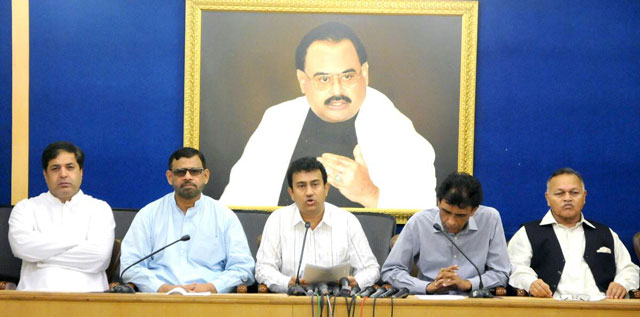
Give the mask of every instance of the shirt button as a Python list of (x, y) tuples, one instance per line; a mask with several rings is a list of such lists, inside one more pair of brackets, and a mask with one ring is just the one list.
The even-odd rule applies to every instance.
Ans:
[(454, 255), (453, 258), (457, 258), (457, 255)]

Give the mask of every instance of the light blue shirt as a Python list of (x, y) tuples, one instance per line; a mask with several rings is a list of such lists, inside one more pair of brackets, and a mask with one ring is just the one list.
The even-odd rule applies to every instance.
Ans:
[[(412, 294), (425, 294), (427, 285), (434, 281), (440, 269), (454, 265), (459, 265), (458, 275), (463, 279), (471, 281), (472, 290), (479, 289), (479, 278), (477, 272), (458, 250), (442, 235), (446, 234), (433, 229), (433, 225), (437, 222), (443, 229), (438, 207), (419, 212), (412, 216), (406, 224), (383, 266), (381, 275), (383, 280), (399, 288), (407, 287)], [(480, 270), (484, 287), (489, 288), (500, 286), (506, 286), (511, 267), (508, 256), (506, 240), (498, 211), (492, 207), (479, 206), (475, 214), (470, 218), (464, 228), (457, 235), (447, 233), (450, 237)], [(419, 271), (417, 278), (409, 275), (413, 259)], [(451, 291), (452, 294), (466, 294), (460, 291)]]
[(193, 283), (212, 283), (219, 293), (232, 291), (235, 286), (242, 284), (252, 284), (254, 280), (253, 273), (255, 262), (251, 255), (243, 228), (236, 215), (228, 208), (204, 194), (185, 214), (177, 206), (173, 192), (143, 207), (135, 217), (122, 243), (121, 271), (140, 259), (187, 234), (192, 238), (187, 242), (179, 242), (131, 268), (125, 272), (124, 281), (134, 283), (141, 292), (156, 292), (162, 284), (183, 285)]

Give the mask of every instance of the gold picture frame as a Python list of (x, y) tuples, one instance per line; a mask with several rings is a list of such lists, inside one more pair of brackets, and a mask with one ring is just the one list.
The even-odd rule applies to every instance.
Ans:
[[(278, 14), (326, 14), (380, 16), (446, 16), (459, 18), (460, 28), (459, 102), (458, 117), (457, 171), (473, 174), (476, 65), (478, 9), (478, 1), (328, 1), (306, 0), (250, 0), (238, 1), (216, 0), (186, 0), (185, 43), (184, 129), (184, 145), (200, 149), (201, 109), (201, 85), (203, 16), (206, 12), (251, 14), (255, 13)], [(403, 223), (417, 210), (362, 209), (351, 209), (349, 210), (375, 211), (393, 214), (399, 223)], [(242, 208), (259, 209), (254, 206)], [(262, 207), (262, 209), (270, 209), (273, 207)]]

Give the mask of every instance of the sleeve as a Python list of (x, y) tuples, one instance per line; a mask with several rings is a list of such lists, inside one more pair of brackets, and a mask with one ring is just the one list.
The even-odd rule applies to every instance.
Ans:
[(638, 266), (634, 264), (631, 260), (630, 254), (615, 232), (610, 229), (612, 235), (614, 239), (614, 251), (616, 266), (616, 275), (613, 282), (620, 284), (628, 291), (639, 287), (640, 272)]
[(9, 220), (9, 227), (8, 238), (11, 249), (15, 256), (27, 262), (37, 262), (42, 261), (68, 250), (78, 245), (78, 241), (70, 238), (61, 232), (59, 227), (50, 231), (44, 232), (37, 231), (35, 215), (38, 207), (33, 203), (27, 200), (17, 204), (12, 211)]
[(348, 222), (347, 229), (348, 227), (349, 241), (350, 245), (348, 247), (351, 267), (355, 268), (354, 277), (356, 281), (361, 288), (367, 287), (373, 285), (380, 278), (380, 267), (375, 256), (372, 251), (361, 225), (355, 216), (349, 214)]
[(107, 203), (101, 201), (99, 202), (91, 202), (86, 208), (91, 208), (94, 210), (83, 210), (83, 212), (91, 212), (92, 214), (89, 224), (89, 229), (86, 239), (82, 241), (77, 245), (72, 248), (38, 263), (37, 267), (54, 266), (61, 266), (88, 273), (97, 273), (106, 269), (109, 264), (113, 247), (115, 222), (114, 223), (113, 213), (110, 207)]
[(402, 231), (396, 243), (392, 249), (385, 262), (381, 271), (382, 280), (389, 283), (397, 288), (407, 288), (413, 294), (425, 294), (428, 281), (421, 280), (410, 275), (410, 270), (413, 259), (419, 250), (419, 237), (415, 234), (414, 223), (411, 218)]
[[(367, 89), (367, 99), (371, 98), (369, 103), (361, 107), (356, 123), (356, 130), (363, 157), (367, 165), (372, 182), (379, 187), (378, 208), (405, 208), (426, 209), (436, 207), (436, 176), (434, 164), (435, 158), (435, 152), (431, 144), (421, 135), (416, 131), (411, 120), (399, 111), (387, 97), (374, 89)], [(409, 179), (406, 175), (413, 175)]]
[(530, 267), (532, 255), (532, 248), (526, 232), (525, 228), (521, 227), (512, 238), (509, 243), (508, 248), (509, 259), (512, 266), (512, 270), (509, 279), (509, 285), (515, 288), (523, 289), (529, 292), (529, 287), (538, 277), (537, 273)]
[[(150, 233), (152, 222), (145, 207), (138, 212), (133, 221), (122, 242), (121, 251), (121, 272), (132, 264), (146, 256), (152, 252)], [(147, 259), (135, 265), (126, 271), (122, 278), (125, 283), (133, 283), (140, 291), (144, 292), (155, 293), (164, 284), (148, 267), (150, 259)]]
[(263, 230), (262, 239), (256, 256), (257, 260), (256, 265), (256, 281), (266, 285), (272, 291), (280, 293), (288, 292), (288, 284), (292, 277), (284, 275), (279, 271), (282, 266), (282, 249), (280, 243), (280, 235), (283, 233), (280, 227), (280, 218), (274, 212), (268, 219)]
[[(506, 240), (500, 217), (498, 212), (494, 210), (492, 211), (493, 229), (492, 236), (490, 237), (484, 273), (481, 274), (484, 288), (491, 288), (499, 286), (506, 286), (508, 281), (511, 266), (508, 255)], [(477, 276), (468, 280), (472, 283), (472, 289), (478, 289), (480, 278)]]
[(224, 271), (216, 278), (211, 282), (219, 293), (228, 293), (236, 286), (242, 284), (253, 284), (254, 280), (253, 272), (255, 267), (255, 263), (249, 249), (245, 233), (239, 220), (235, 214), (229, 210), (230, 216), (227, 220), (225, 234), (225, 245), (227, 257)]

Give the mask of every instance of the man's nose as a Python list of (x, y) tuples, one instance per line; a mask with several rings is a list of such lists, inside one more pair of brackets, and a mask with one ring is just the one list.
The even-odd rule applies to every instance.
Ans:
[(339, 79), (339, 76), (334, 76), (332, 77), (330, 89), (331, 91), (334, 96), (342, 95), (342, 85)]

